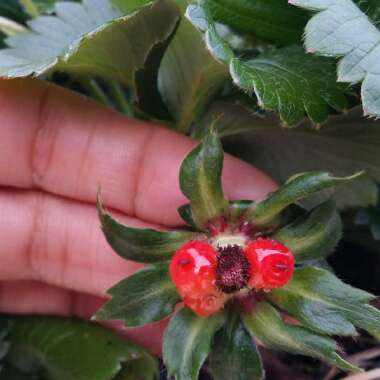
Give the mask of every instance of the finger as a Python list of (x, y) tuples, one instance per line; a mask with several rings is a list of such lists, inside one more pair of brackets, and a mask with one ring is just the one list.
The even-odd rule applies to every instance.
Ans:
[[(67, 317), (78, 317), (85, 320), (89, 320), (105, 301), (104, 298), (97, 297), (82, 293), (78, 293), (39, 282), (35, 281), (12, 281), (10, 282), (0, 282), (0, 312), (12, 314), (32, 314), (53, 315)], [(125, 336), (155, 353), (160, 353), (163, 331), (166, 325), (165, 321), (138, 328), (126, 328), (120, 323), (106, 323), (107, 327), (111, 328), (120, 334)]]
[[(104, 204), (144, 220), (167, 225), (176, 225), (180, 223), (176, 208), (186, 202), (179, 189), (178, 174), (181, 161), (195, 143), (187, 138), (166, 129), (128, 119), (76, 94), (36, 80), (26, 79), (0, 82), (0, 153), (0, 185), (42, 190), (87, 202), (94, 202), (98, 185), (102, 185)], [(261, 172), (245, 163), (227, 156), (223, 173), (223, 180), (227, 196), (232, 199), (243, 198), (260, 199), (275, 188), (274, 183)]]
[[(28, 191), (20, 191), (0, 190), (0, 202), (2, 209), (0, 216), (0, 276), (1, 280), (36, 280), (79, 292), (83, 292), (99, 296), (104, 296), (107, 289), (115, 283), (140, 268), (141, 264), (126, 261), (114, 253), (106, 242), (100, 228), (96, 210), (94, 206), (38, 192)], [(132, 218), (122, 218), (122, 214), (117, 216), (128, 224), (142, 227), (147, 225)]]

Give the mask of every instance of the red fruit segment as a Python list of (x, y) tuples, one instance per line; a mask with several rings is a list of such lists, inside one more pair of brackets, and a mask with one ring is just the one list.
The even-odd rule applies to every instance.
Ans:
[(170, 264), (170, 275), (175, 285), (185, 304), (200, 316), (208, 316), (215, 313), (221, 309), (225, 301), (225, 296), (217, 288), (215, 284), (216, 280), (215, 272), (217, 261), (217, 253), (211, 245), (205, 242), (197, 241), (190, 241), (177, 250)]
[(268, 290), (281, 287), (287, 284), (293, 276), (294, 268), (294, 257), (291, 251), (285, 246), (276, 240), (260, 238), (249, 243), (245, 249), (245, 253), (250, 265), (251, 270), (249, 284), (250, 287), (256, 290)]

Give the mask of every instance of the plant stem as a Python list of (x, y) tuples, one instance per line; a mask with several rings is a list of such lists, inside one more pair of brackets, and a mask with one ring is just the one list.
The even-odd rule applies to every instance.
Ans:
[(40, 13), (37, 6), (34, 4), (33, 0), (20, 0), (20, 2), (23, 6), (24, 7), (26, 12), (32, 17), (36, 17), (40, 15)]
[(94, 99), (107, 106), (112, 106), (112, 104), (104, 91), (96, 80), (96, 79), (89, 77), (85, 77), (83, 78), (77, 79), (84, 88)]
[(107, 82), (109, 86), (110, 92), (115, 102), (115, 106), (118, 111), (130, 116), (133, 116), (133, 111), (126, 97), (122, 86), (119, 82), (114, 80), (111, 80)]

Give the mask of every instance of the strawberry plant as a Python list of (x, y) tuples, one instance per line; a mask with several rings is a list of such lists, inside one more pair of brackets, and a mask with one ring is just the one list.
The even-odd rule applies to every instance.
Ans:
[[(121, 320), (128, 329), (166, 321), (161, 366), (175, 380), (195, 380), (211, 376), (214, 380), (307, 379), (339, 379), (343, 372), (376, 371), (377, 362), (358, 362), (355, 351), (378, 345), (380, 334), (380, 317), (376, 296), (380, 293), (378, 246), (379, 233), (380, 129), (380, 4), (374, 0), (0, 0), (0, 78), (20, 83), (17, 78), (37, 78), (74, 91), (131, 118), (158, 125), (193, 139), (194, 146), (183, 158), (178, 177), (179, 187), (189, 203), (169, 205), (182, 217), (182, 224), (172, 223), (155, 228), (135, 228), (111, 215), (108, 197), (102, 197), (111, 181), (104, 172), (95, 179), (99, 188), (97, 208), (103, 235), (117, 255), (142, 267), (109, 289), (110, 299), (94, 314), (95, 321)], [(62, 318), (4, 315), (0, 317), (0, 379), (104, 380), (157, 379), (160, 375), (155, 357), (140, 347), (97, 324)], [(221, 185), (225, 150), (269, 174), (281, 186), (261, 201), (229, 197)], [(138, 176), (138, 172), (119, 173), (120, 184)], [(305, 368), (285, 376), (285, 369), (293, 370), (298, 359)], [(95, 185), (91, 185), (90, 200), (84, 196), (79, 200), (96, 202)], [(135, 188), (141, 195), (149, 185), (149, 179)], [(75, 138), (65, 146), (70, 152), (77, 143)], [(106, 163), (109, 157), (102, 155), (92, 160)], [(156, 155), (172, 155), (156, 146)], [(137, 161), (146, 166), (144, 151)], [(232, 179), (239, 191), (240, 177)], [(37, 189), (45, 189), (33, 176)], [(80, 169), (91, 173), (91, 164)], [(163, 196), (157, 187), (156, 198)], [(152, 126), (146, 136), (154, 135)]]

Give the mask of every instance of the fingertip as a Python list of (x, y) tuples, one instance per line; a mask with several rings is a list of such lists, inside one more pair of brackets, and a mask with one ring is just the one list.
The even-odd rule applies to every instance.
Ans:
[(227, 154), (225, 157), (222, 178), (223, 187), (226, 197), (230, 200), (235, 200), (244, 199), (258, 201), (263, 199), (271, 192), (275, 191), (278, 187), (278, 186), (274, 180), (257, 168), (239, 159)]

